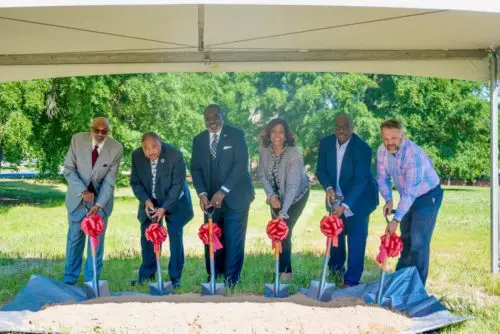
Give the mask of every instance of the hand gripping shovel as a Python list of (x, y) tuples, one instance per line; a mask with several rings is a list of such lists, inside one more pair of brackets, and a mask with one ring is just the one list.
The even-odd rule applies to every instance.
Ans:
[(268, 236), (270, 236), (273, 241), (274, 254), (275, 262), (275, 279), (274, 283), (265, 284), (264, 291), (264, 296), (270, 298), (285, 298), (289, 296), (288, 287), (290, 286), (287, 284), (281, 284), (279, 274), (279, 258), (281, 250), (281, 240), (285, 239), (288, 233), (288, 226), (281, 220), (276, 220), (277, 214), (273, 208), (272, 210), (273, 220), (268, 224), (267, 229)]
[[(84, 217), (81, 224), (81, 228), (88, 237), (89, 241), (89, 245), (91, 248), (91, 256), (92, 260), (93, 276), (92, 281), (83, 282), (87, 289), (87, 298), (93, 298), (105, 296), (110, 296), (110, 293), (108, 283), (106, 280), (98, 280), (97, 277), (96, 254), (96, 250), (98, 246), (98, 237), (104, 230), (104, 222), (98, 214), (94, 214), (93, 216)], [(84, 203), (86, 210), (88, 214), (88, 209), (86, 204)]]
[[(324, 260), (323, 265), (322, 274), (320, 280), (311, 280), (309, 288), (305, 293), (309, 298), (324, 302), (329, 302), (332, 298), (332, 294), (335, 287), (335, 283), (328, 283), (326, 280), (326, 275), (328, 267), (328, 263), (330, 258), (330, 252), (333, 242), (333, 238), (328, 236), (327, 241)], [(327, 200), (327, 204), (330, 218), (332, 216), (333, 204), (328, 201)], [(340, 202), (340, 198), (336, 197), (335, 202)]]
[(208, 208), (204, 211), (208, 218), (208, 244), (209, 248), (210, 270), (210, 281), (206, 283), (201, 283), (201, 289), (202, 295), (225, 295), (225, 291), (224, 284), (216, 282), (215, 269), (215, 262), (214, 255), (215, 257), (214, 240), (214, 232), (213, 215), (216, 209), (212, 208)]
[[(149, 283), (150, 294), (154, 296), (159, 296), (171, 294), (173, 290), (173, 285), (171, 281), (164, 282), (162, 277), (161, 262), (161, 243), (166, 239), (166, 231), (164, 227), (157, 223), (157, 218), (151, 216), (157, 211), (155, 209), (151, 211), (146, 208), (146, 213), (151, 223), (146, 231), (147, 239), (151, 241), (155, 246), (155, 250), (157, 270), (157, 276), (158, 278), (156, 283)], [(165, 233), (165, 237), (155, 238), (158, 234), (163, 236)]]
[[(389, 256), (393, 257), (398, 255), (394, 254), (388, 254), (388, 256), (384, 256), (384, 258), (381, 264), (381, 271), (379, 283), (376, 300), (378, 305), (382, 305), (382, 298), (384, 282), (385, 278), (385, 274), (387, 270), (387, 263)], [(385, 217), (387, 224), (391, 223), (390, 222), (390, 221), (387, 214)], [(390, 215), (393, 215), (396, 211), (397, 210), (392, 210)], [(401, 248), (396, 252), (398, 253), (400, 252), (402, 248)]]

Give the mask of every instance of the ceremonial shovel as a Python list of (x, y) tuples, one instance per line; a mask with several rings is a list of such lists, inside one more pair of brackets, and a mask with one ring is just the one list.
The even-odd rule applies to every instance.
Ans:
[[(173, 290), (173, 285), (171, 281), (163, 282), (162, 276), (161, 263), (161, 247), (159, 247), (158, 251), (155, 251), (156, 259), (157, 271), (158, 279), (156, 283), (149, 283), (150, 294), (154, 296), (158, 296), (171, 294)], [(157, 218), (153, 216), (157, 209), (156, 208), (150, 211), (147, 207), (146, 209), (146, 213), (148, 217), (152, 224), (157, 222)]]
[[(279, 265), (280, 247), (276, 246), (274, 249), (275, 265), (275, 282), (271, 283), (265, 284), (264, 293), (265, 297), (274, 298), (285, 298), (289, 296), (288, 287), (290, 286), (287, 284), (281, 284), (279, 274)], [(274, 208), (272, 210), (272, 216), (274, 220), (277, 215)]]
[(204, 211), (208, 218), (209, 238), (209, 248), (210, 270), (210, 281), (206, 283), (201, 283), (201, 289), (202, 295), (225, 295), (225, 289), (223, 283), (216, 283), (215, 268), (215, 256), (214, 243), (213, 220), (214, 208), (209, 208)]

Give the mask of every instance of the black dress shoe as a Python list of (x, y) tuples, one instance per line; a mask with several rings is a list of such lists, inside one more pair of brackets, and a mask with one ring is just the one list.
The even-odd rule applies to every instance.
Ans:
[(151, 275), (146, 277), (140, 278), (137, 280), (132, 280), (131, 282), (131, 286), (135, 286), (137, 285), (142, 286), (144, 283), (149, 282), (154, 282), (155, 280), (155, 275)]
[(174, 290), (177, 289), (179, 289), (181, 286), (181, 284), (179, 280), (174, 280), (173, 282), (172, 280), (172, 285)]

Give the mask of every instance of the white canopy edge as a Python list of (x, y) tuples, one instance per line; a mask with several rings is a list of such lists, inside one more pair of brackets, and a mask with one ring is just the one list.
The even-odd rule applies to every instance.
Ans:
[(288, 71), (297, 72), (303, 71), (316, 72), (345, 72), (424, 76), (429, 76), (467, 80), (476, 80), (481, 77), (485, 83), (489, 78), (488, 60), (419, 60), (387, 61), (314, 61), (304, 62), (300, 61), (274, 62), (230, 62), (205, 64), (201, 63), (159, 63), (153, 64), (149, 63), (127, 64), (74, 64), (52, 65), (34, 65), (0, 66), (0, 82), (28, 80), (51, 77), (83, 76), (99, 74), (149, 73), (162, 72), (270, 72)]
[(467, 11), (490, 12), (500, 12), (500, 1), (496, 0), (477, 0), (473, 1), (467, 0), (292, 0), (184, 0), (146, 0), (142, 1), (132, 0), (0, 0), (0, 8), (39, 7), (80, 6), (107, 6), (130, 5), (194, 5), (198, 4), (217, 5), (284, 5), (330, 6), (355, 7), (409, 8), (410, 9), (427, 9), (448, 10)]

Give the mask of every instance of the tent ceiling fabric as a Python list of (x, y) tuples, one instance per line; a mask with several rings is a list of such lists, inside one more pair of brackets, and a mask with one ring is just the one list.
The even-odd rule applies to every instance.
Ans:
[[(68, 1), (0, 1), (0, 81), (66, 76), (117, 73), (179, 71), (330, 71), (398, 74), (452, 78), (482, 81), (488, 81), (488, 49), (500, 46), (500, 1), (447, 1), (409, 0), (404, 2), (384, 0), (332, 1), (153, 1)], [(203, 33), (203, 52), (198, 52), (200, 28)], [(200, 12), (203, 19), (199, 26)], [(198, 3), (206, 4), (199, 8)]]

